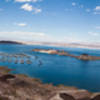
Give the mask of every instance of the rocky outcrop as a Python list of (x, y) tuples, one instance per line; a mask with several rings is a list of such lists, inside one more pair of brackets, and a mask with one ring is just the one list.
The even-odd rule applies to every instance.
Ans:
[(91, 100), (91, 93), (87, 92), (89, 91), (83, 90), (66, 90), (68, 91), (64, 90), (66, 91), (61, 90), (59, 91), (58, 92), (55, 96), (50, 99), (51, 100), (56, 100), (57, 97), (57, 100)]
[(49, 49), (48, 50), (40, 49), (33, 49), (32, 51), (43, 53), (52, 54), (58, 54), (58, 51), (57, 50), (53, 50)]
[(73, 54), (71, 54), (65, 51), (54, 50), (50, 49), (46, 50), (47, 49), (34, 49), (31, 51), (37, 52), (50, 54), (54, 54), (62, 56), (67, 56), (71, 57), (82, 60), (100, 60), (100, 57), (95, 56), (91, 56), (87, 54), (82, 54), (78, 56), (77, 56)]
[(87, 54), (83, 54), (79, 56), (79, 59), (86, 60), (90, 60), (92, 58)]
[(100, 57), (95, 56), (91, 56), (87, 54), (83, 54), (79, 56), (78, 57), (77, 55), (78, 59), (85, 60), (100, 60)]
[(74, 100), (76, 99), (72, 96), (65, 93), (61, 93), (59, 94), (62, 99), (65, 100)]
[(95, 93), (91, 96), (91, 100), (100, 100), (100, 93)]
[(31, 78), (24, 75), (15, 75), (7, 73), (7, 71), (10, 70), (5, 68), (5, 67), (0, 67), (0, 72), (3, 72), (1, 73), (0, 74), (0, 100), (100, 100), (100, 93), (91, 93), (85, 90), (80, 90), (74, 87), (67, 87), (62, 85), (58, 86), (54, 86), (50, 84), (43, 84), (40, 80)]

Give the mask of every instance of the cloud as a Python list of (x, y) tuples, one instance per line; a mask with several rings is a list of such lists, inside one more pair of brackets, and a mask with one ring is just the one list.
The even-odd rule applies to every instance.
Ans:
[(15, 2), (21, 2), (19, 3), (30, 2), (37, 2), (39, 0), (15, 0)]
[(92, 32), (88, 32), (89, 35), (94, 36), (98, 36), (99, 34), (100, 33)]
[(95, 11), (100, 11), (100, 6), (96, 6)]
[[(0, 41), (1, 39), (4, 40), (8, 40), (21, 41), (35, 41), (48, 42), (57, 42), (59, 38), (56, 37), (49, 34), (47, 34), (43, 32), (32, 32), (18, 31), (13, 31), (11, 32), (0, 32)], [(61, 37), (60, 38), (61, 40)]]
[(13, 24), (21, 27), (24, 27), (28, 25), (25, 23), (15, 23)]
[[(23, 3), (25, 4), (21, 5), (20, 9), (22, 9), (29, 12), (33, 12), (33, 14), (41, 13), (42, 11), (42, 9), (40, 8), (34, 7), (32, 4), (33, 1), (34, 3), (37, 2), (42, 2), (44, 0), (14, 0), (14, 1), (19, 3)], [(7, 2), (12, 1), (10, 0), (4, 0)]]
[(72, 36), (74, 37), (71, 36), (69, 37), (64, 37), (63, 40), (60, 40), (65, 43), (67, 42), (68, 43), (79, 43), (83, 41), (77, 37)]
[(100, 6), (96, 6), (94, 10), (93, 14), (98, 15), (100, 14)]
[(41, 40), (45, 40), (46, 36), (46, 34), (41, 32), (28, 32), (18, 31), (14, 31), (12, 32), (0, 32), (0, 36), (2, 39), (15, 40), (28, 41)]
[(33, 9), (32, 5), (31, 5), (27, 3), (23, 5), (22, 4), (21, 9), (22, 9), (26, 11), (32, 11)]
[(34, 7), (31, 5), (27, 3), (23, 5), (22, 4), (21, 9), (22, 9), (26, 11), (33, 12), (33, 14), (41, 13), (42, 11), (42, 9)]
[(24, 27), (28, 25), (25, 23), (20, 23), (19, 22), (18, 26)]
[(33, 12), (34, 10), (33, 14), (41, 13), (42, 11), (42, 9), (33, 7)]
[(96, 26), (96, 29), (100, 29), (100, 26)]
[(72, 6), (76, 6), (76, 3), (74, 2), (72, 2)]

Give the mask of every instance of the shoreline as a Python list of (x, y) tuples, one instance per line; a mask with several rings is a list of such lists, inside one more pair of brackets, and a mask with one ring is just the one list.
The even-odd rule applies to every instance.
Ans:
[[(92, 93), (86, 90), (82, 89), (78, 89), (74, 87), (66, 86), (62, 85), (56, 86), (51, 85), (53, 84), (46, 84), (42, 83), (39, 79), (33, 78), (31, 78), (25, 75), (17, 74), (13, 75), (15, 74), (10, 74), (11, 69), (9, 69), (6, 67), (2, 66), (1, 68), (0, 66), (0, 86), (1, 84), (0, 89), (0, 100), (95, 100), (95, 98), (99, 97), (100, 99), (100, 94), (99, 92), (95, 93)], [(10, 92), (7, 92), (8, 91)]]
[(41, 42), (30, 42), (16, 41), (6, 41), (2, 40), (1, 42), (0, 40), (0, 44), (10, 44), (23, 45), (30, 45), (35, 46), (33, 45), (41, 46), (45, 46), (58, 47), (70, 48), (74, 48), (85, 49), (100, 50), (100, 45), (93, 44), (89, 44), (83, 43), (85, 44), (81, 43), (55, 43)]

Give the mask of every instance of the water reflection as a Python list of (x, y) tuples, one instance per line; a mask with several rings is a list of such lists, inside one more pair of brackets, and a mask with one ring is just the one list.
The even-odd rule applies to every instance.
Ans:
[[(23, 54), (10, 54), (4, 53), (0, 53), (0, 62), (6, 63), (6, 62), (10, 63), (14, 62), (16, 64), (20, 63), (21, 64), (27, 63), (28, 64), (32, 64), (31, 57), (29, 55)], [(26, 61), (24, 60), (27, 59)]]
[(35, 59), (38, 63), (38, 66), (42, 66), (43, 64), (42, 60), (41, 59), (40, 60), (38, 56), (34, 55), (28, 55), (23, 53), (15, 54), (1, 53), (0, 54), (0, 62), (5, 63), (9, 62), (7, 63), (21, 64), (26, 64), (31, 65), (34, 61)]

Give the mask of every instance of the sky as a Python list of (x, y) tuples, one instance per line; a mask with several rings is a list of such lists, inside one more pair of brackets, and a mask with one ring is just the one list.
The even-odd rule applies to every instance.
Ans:
[(70, 43), (68, 42), (74, 43), (78, 43), (82, 42), (82, 43), (86, 42), (91, 43), (99, 43), (100, 41), (100, 0), (0, 0), (0, 40), (8, 40), (27, 41), (51, 42)]

